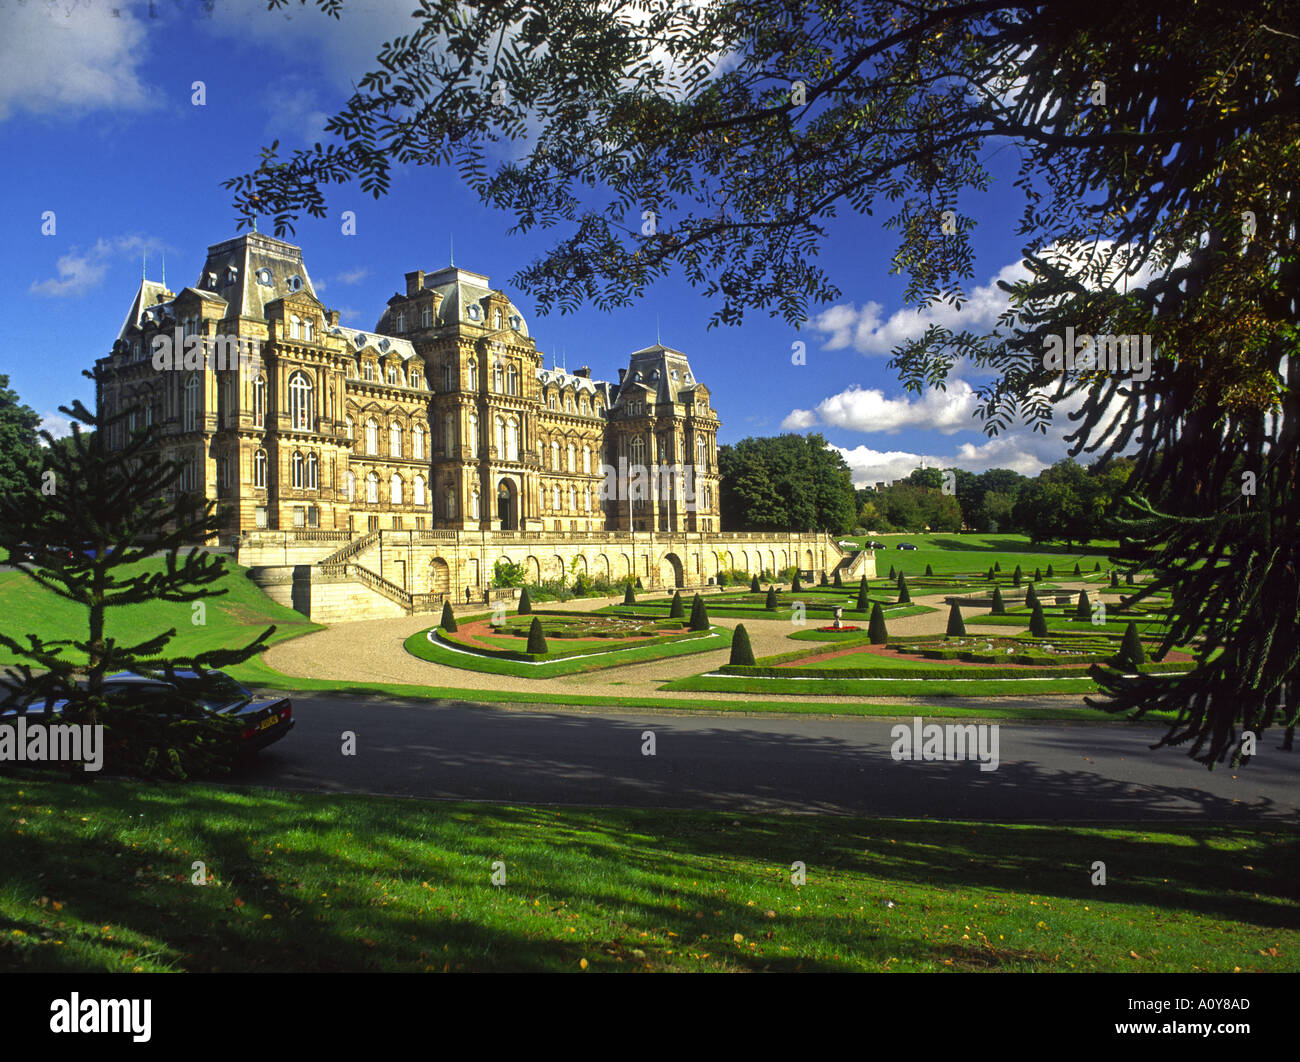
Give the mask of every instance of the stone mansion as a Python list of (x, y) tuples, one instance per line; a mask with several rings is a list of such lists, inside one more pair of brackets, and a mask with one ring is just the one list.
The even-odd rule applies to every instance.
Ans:
[[(143, 278), (103, 369), (97, 399), (101, 418), (126, 414), (108, 430), (111, 445), (135, 425), (157, 424), (161, 457), (180, 463), (178, 490), (202, 493), (216, 503), (222, 542), (239, 546), (241, 562), (265, 568), (323, 565), (312, 579), (361, 582), (409, 610), (419, 596), (481, 596), (504, 540), (609, 541), (646, 536), (696, 541), (694, 564), (677, 552), (645, 556), (647, 584), (700, 585), (720, 567), (739, 563), (715, 549), (702, 558), (699, 543), (720, 536), (716, 410), (685, 354), (659, 344), (630, 353), (616, 383), (594, 379), (589, 368), (548, 370), (521, 311), (483, 275), (453, 266), (409, 273), (369, 331), (347, 327), (317, 298), (299, 246), (252, 231), (211, 246), (194, 285), (177, 292)], [(826, 570), (825, 535), (820, 550), (782, 548), (780, 555), (804, 568)], [(584, 547), (580, 564), (592, 573), (615, 578), (633, 571), (634, 556), (592, 565)], [(553, 568), (577, 565), (579, 557), (542, 549)], [(405, 542), (408, 553), (384, 569), (384, 549)], [(534, 558), (530, 576), (554, 575)], [(362, 562), (370, 546), (377, 572)]]

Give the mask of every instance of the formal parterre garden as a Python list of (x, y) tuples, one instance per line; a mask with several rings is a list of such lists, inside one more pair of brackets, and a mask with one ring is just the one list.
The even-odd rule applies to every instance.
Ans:
[(552, 610), (505, 616), (483, 615), (458, 619), (454, 631), (441, 624), (412, 636), (405, 642), (407, 651), (422, 659), (469, 670), (531, 678), (548, 678), (723, 648), (730, 644), (731, 632), (725, 628), (692, 629), (688, 618), (663, 616), (644, 617)]

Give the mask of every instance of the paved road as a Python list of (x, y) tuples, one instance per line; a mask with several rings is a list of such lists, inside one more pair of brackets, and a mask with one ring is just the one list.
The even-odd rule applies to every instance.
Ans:
[[(999, 724), (999, 769), (983, 773), (976, 762), (894, 762), (890, 756), (892, 720), (737, 716), (716, 714), (473, 706), (456, 702), (401, 702), (370, 698), (294, 695), (296, 730), (262, 756), (238, 784), (421, 797), (519, 802), (835, 813), (1009, 821), (1296, 821), (1300, 806), (1300, 753), (1279, 752), (1280, 732), (1266, 737), (1260, 757), (1244, 771), (1206, 770), (1177, 749), (1148, 750), (1163, 729), (1128, 724)], [(341, 734), (355, 731), (357, 755), (343, 756)], [(641, 755), (644, 730), (655, 731), (656, 756)]]

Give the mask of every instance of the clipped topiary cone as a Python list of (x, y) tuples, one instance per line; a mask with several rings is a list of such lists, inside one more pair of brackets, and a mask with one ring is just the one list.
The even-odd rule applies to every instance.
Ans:
[(447, 632), (456, 632), (458, 629), (453, 610), (449, 601), (444, 601), (440, 622), (439, 626)]
[(729, 662), (730, 665), (755, 666), (755, 659), (748, 634), (743, 624), (738, 624), (733, 633)]
[(966, 631), (963, 618), (958, 605), (954, 602), (951, 607), (948, 619), (946, 633), (949, 636), (966, 636)]
[(531, 601), (527, 587), (524, 587), (521, 591), (517, 606), (517, 614), (522, 615), (530, 614), (532, 612)]
[(882, 608), (877, 602), (872, 609), (869, 625), (869, 639), (871, 644), (887, 644), (888, 636), (886, 624)]
[(526, 651), (530, 654), (544, 654), (548, 652), (548, 646), (539, 617), (534, 616), (530, 626)]

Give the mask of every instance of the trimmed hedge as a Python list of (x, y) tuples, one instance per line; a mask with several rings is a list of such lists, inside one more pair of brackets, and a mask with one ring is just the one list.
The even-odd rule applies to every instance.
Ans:
[(453, 610), (449, 601), (444, 601), (439, 627), (449, 632), (456, 632), (458, 629)]
[(734, 630), (729, 662), (729, 666), (745, 666), (750, 667), (755, 666), (755, 659), (748, 634), (743, 624), (738, 624)]

